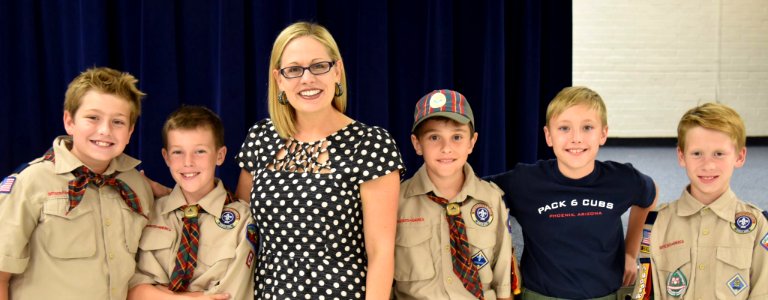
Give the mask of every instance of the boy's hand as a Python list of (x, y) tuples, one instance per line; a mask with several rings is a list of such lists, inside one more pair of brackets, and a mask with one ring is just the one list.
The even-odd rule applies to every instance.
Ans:
[(625, 254), (625, 268), (623, 276), (623, 281), (622, 286), (630, 286), (635, 284), (636, 279), (638, 270), (637, 259), (629, 254)]
[(139, 171), (145, 180), (150, 186), (152, 190), (153, 194), (155, 198), (159, 198), (167, 195), (171, 193), (172, 189), (169, 188), (159, 183), (148, 178), (145, 174), (143, 170)]

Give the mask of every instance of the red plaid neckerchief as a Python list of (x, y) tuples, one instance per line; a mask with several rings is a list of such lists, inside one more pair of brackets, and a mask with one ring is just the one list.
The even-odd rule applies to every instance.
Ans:
[[(110, 175), (105, 175), (97, 174), (85, 166), (82, 166), (71, 172), (76, 178), (68, 182), (68, 188), (69, 204), (68, 212), (72, 210), (79, 205), (89, 183), (94, 185), (99, 188), (106, 185), (115, 187), (119, 192), (126, 205), (136, 213), (148, 219), (147, 215), (144, 214), (139, 197), (135, 193), (123, 180), (115, 178), (120, 172), (115, 172)], [(44, 155), (44, 160), (55, 163), (55, 155), (52, 147)]]
[[(470, 258), (470, 251), (466, 233), (466, 229), (464, 221), (461, 214), (461, 210), (457, 207), (448, 207), (449, 203), (448, 200), (437, 196), (430, 192), (427, 197), (436, 203), (446, 208), (446, 216), (449, 226), (451, 251), (451, 255), (454, 273), (460, 278), (464, 287), (468, 291), (480, 300), (484, 300), (483, 292), (478, 270)], [(451, 205), (460, 205), (457, 203), (451, 203)]]
[[(187, 292), (192, 280), (196, 266), (199, 241), (200, 234), (199, 230), (198, 215), (205, 211), (196, 204), (192, 205), (185, 205), (179, 208), (184, 213), (182, 237), (176, 257), (176, 263), (172, 273), (169, 286), (169, 290), (176, 292)], [(225, 206), (237, 200), (231, 193), (227, 191), (224, 206)]]

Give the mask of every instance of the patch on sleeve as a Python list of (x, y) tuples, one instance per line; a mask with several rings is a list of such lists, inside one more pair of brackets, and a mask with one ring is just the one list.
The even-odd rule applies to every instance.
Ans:
[(761, 241), (761, 244), (764, 249), (768, 250), (768, 232), (763, 238)]
[(11, 192), (14, 184), (15, 184), (16, 177), (14, 176), (8, 176), (1, 182), (0, 183), (0, 193), (4, 193), (6, 194)]
[(479, 270), (485, 266), (489, 263), (487, 258), (482, 251), (479, 251), (471, 257), (472, 262), (477, 268)]
[(651, 230), (647, 229), (643, 229), (642, 236), (641, 245), (641, 249), (640, 251), (644, 253), (650, 253), (650, 242)]
[(258, 239), (257, 228), (255, 224), (248, 224), (247, 227), (246, 237), (252, 246), (254, 250), (258, 251), (259, 247), (258, 243)]
[(255, 255), (254, 254), (253, 250), (249, 250), (248, 256), (247, 257), (245, 263), (248, 268), (251, 268), (254, 258)]

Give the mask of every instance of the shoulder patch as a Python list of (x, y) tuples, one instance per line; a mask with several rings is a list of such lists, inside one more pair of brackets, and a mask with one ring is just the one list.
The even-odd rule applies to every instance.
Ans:
[(14, 184), (15, 184), (16, 178), (15, 176), (8, 176), (1, 182), (0, 183), (0, 193), (2, 193), (6, 194), (11, 192)]

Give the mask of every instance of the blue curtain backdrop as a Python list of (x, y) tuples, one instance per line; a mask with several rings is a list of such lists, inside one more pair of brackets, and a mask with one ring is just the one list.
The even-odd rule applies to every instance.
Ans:
[(4, 1), (0, 2), (0, 178), (12, 172), (17, 166), (43, 154), (57, 135), (64, 134), (62, 119), (63, 96), (69, 80), (90, 66), (109, 66), (138, 76), (140, 89), (148, 94), (143, 104), (143, 111), (126, 152), (143, 161), (141, 168), (166, 186), (173, 183), (160, 154), (161, 144), (160, 131), (166, 116), (181, 104), (205, 105), (219, 113), (224, 121), (229, 154), (218, 174), (232, 190), (240, 172), (233, 159), (252, 123), (267, 116), (266, 97), (269, 54), (274, 38), (285, 25), (301, 20), (320, 22), (330, 30), (339, 44), (348, 76), (348, 115), (365, 123), (387, 128), (398, 142), (411, 175), (422, 164), (408, 140), (415, 102), (424, 94), (440, 87), (461, 91), (473, 105), (480, 139), (469, 161), (481, 175), (500, 172), (519, 163), (552, 156), (542, 136), (544, 110), (549, 100), (562, 88), (571, 84), (571, 1), (522, 0), (447, 1), (437, 0), (411, 1), (300, 1), (188, 0), (182, 1), (88, 0)]

